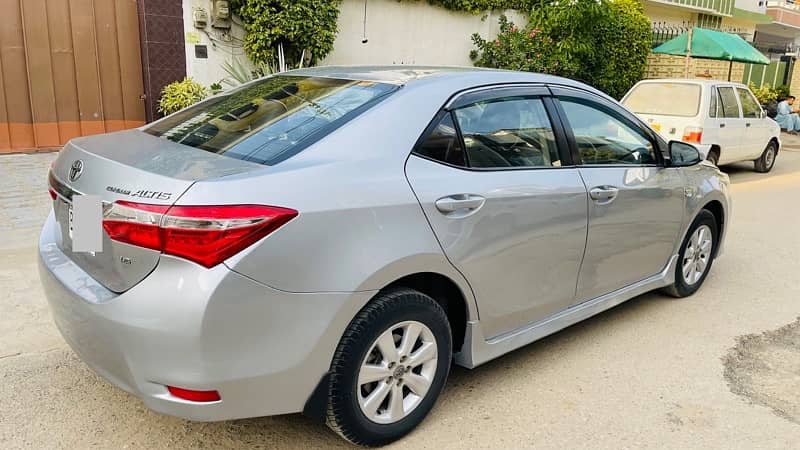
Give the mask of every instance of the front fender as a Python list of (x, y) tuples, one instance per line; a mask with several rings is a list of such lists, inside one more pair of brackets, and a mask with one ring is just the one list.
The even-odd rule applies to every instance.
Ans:
[(732, 206), (729, 177), (714, 166), (709, 163), (703, 162), (694, 166), (685, 168), (681, 171), (686, 181), (686, 196), (684, 220), (682, 226), (681, 239), (676, 242), (675, 255), (679, 252), (683, 239), (692, 223), (702, 209), (714, 201), (719, 202), (722, 208), (722, 222), (719, 235), (716, 256), (720, 256), (723, 252), (725, 238), (730, 220)]

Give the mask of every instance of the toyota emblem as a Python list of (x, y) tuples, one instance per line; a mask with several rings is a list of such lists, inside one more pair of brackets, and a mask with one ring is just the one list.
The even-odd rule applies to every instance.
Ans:
[(70, 168), (69, 175), (69, 180), (73, 182), (77, 180), (82, 175), (83, 169), (83, 164), (82, 160), (75, 160), (72, 164)]

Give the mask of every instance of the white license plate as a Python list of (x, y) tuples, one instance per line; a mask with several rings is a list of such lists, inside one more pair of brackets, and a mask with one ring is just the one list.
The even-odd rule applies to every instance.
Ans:
[(102, 206), (101, 197), (94, 195), (74, 195), (68, 211), (68, 232), (72, 245), (72, 252), (86, 252), (93, 253), (102, 251)]

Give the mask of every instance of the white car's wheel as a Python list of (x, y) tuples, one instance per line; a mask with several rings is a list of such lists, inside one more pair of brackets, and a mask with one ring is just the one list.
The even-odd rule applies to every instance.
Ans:
[(771, 141), (767, 146), (760, 157), (754, 161), (755, 166), (755, 171), (761, 173), (766, 173), (771, 171), (774, 166), (777, 156), (778, 148), (774, 141)]

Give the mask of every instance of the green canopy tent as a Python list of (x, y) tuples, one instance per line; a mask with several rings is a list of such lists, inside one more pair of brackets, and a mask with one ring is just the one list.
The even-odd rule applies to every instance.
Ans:
[(770, 60), (741, 37), (735, 34), (720, 32), (696, 27), (662, 44), (654, 49), (652, 53), (680, 56), (686, 56), (686, 75), (688, 79), (689, 57), (730, 61), (728, 81), (730, 81), (733, 62), (737, 62), (768, 65)]

